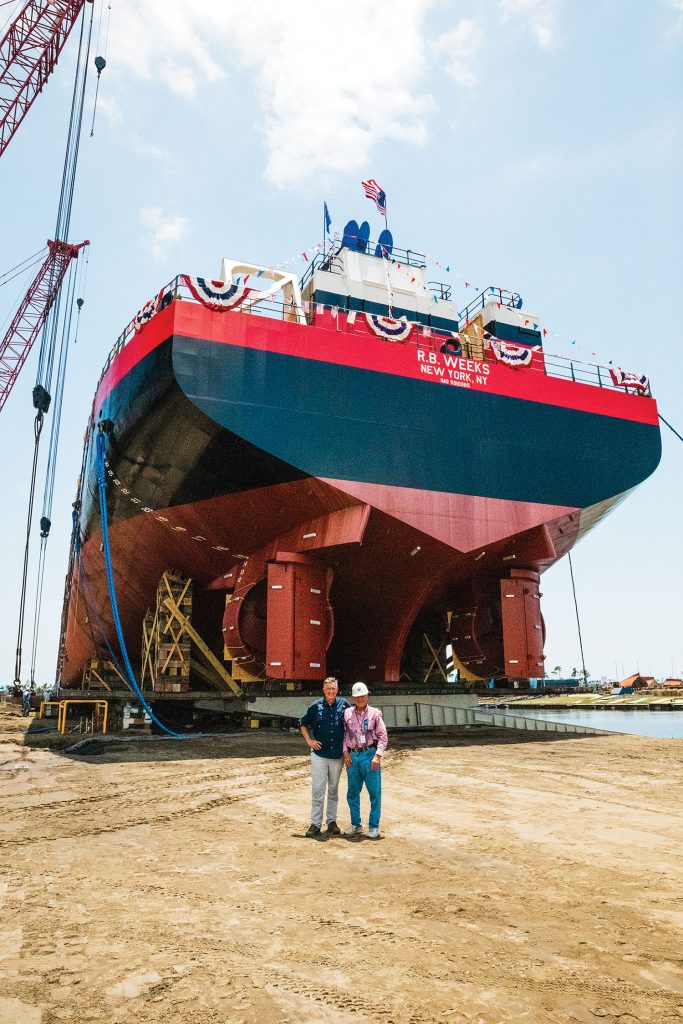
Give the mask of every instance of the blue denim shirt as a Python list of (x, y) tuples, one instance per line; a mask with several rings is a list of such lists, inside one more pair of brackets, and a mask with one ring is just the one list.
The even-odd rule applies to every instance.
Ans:
[(305, 726), (313, 738), (321, 742), (321, 748), (314, 752), (319, 756), (332, 759), (338, 759), (342, 757), (342, 749), (344, 730), (344, 711), (351, 706), (345, 698), (337, 697), (331, 706), (326, 699), (322, 697), (310, 705), (299, 721), (299, 726)]

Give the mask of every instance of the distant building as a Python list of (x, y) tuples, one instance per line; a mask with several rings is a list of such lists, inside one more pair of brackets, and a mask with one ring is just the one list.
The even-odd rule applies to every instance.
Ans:
[(614, 686), (621, 688), (622, 691), (628, 690), (630, 693), (634, 690), (643, 689), (647, 687), (647, 679), (652, 677), (645, 677), (637, 673), (626, 677)]
[(683, 689), (683, 680), (676, 678), (668, 678), (664, 680), (663, 685), (666, 688), (676, 689), (678, 688)]

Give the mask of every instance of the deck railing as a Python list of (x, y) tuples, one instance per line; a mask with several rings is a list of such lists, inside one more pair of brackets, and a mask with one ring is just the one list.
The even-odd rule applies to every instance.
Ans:
[[(549, 376), (623, 392), (628, 389), (614, 385), (609, 367), (546, 353), (540, 346), (532, 350), (534, 354), (532, 364), (519, 370), (524, 373), (539, 372)], [(257, 293), (236, 311), (216, 312), (215, 316), (248, 315), (264, 316), (271, 319), (298, 321), (301, 312), (292, 309), (291, 303), (273, 299), (259, 300)], [(450, 355), (455, 341), (453, 333), (418, 324), (406, 344), (411, 344), (437, 353), (446, 342), (450, 345)], [(463, 357), (496, 364), (497, 360), (491, 351), (486, 349), (483, 341), (463, 333), (459, 335)], [(177, 276), (164, 287), (160, 310), (174, 300), (199, 304), (182, 280), (182, 276)], [(100, 382), (115, 359), (135, 334), (135, 318), (124, 328), (110, 351), (100, 376)], [(370, 343), (398, 344), (367, 333), (363, 325), (365, 316), (358, 312), (356, 322), (351, 329), (363, 332)], [(339, 316), (317, 326), (338, 332), (340, 320), (348, 315), (348, 310), (337, 310)], [(306, 325), (315, 322), (317, 304), (307, 302), (303, 318)], [(324, 306), (328, 313), (333, 307)], [(502, 293), (511, 296), (515, 293)]]
[[(339, 255), (343, 248), (349, 248), (336, 241), (324, 252), (316, 253), (309, 263), (300, 281), (300, 286), (302, 291), (316, 269), (331, 273), (343, 274), (343, 264)], [(391, 252), (385, 249), (387, 261), (420, 269), (426, 267), (426, 255), (410, 250), (406, 250), (392, 246)], [(363, 253), (370, 255), (374, 255), (377, 248), (381, 243), (368, 239)]]
[(464, 322), (474, 319), (484, 308), (489, 302), (495, 302), (508, 307), (518, 309), (522, 308), (522, 298), (518, 293), (512, 292), (505, 289), (489, 286), (473, 299), (471, 303), (458, 313), (459, 321)]

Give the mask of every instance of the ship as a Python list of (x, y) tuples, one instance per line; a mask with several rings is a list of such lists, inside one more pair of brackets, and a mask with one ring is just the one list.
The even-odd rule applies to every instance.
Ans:
[[(459, 311), (448, 284), (429, 280), (428, 261), (416, 251), (396, 248), (388, 231), (373, 244), (350, 223), (342, 238), (318, 251), (301, 279), (283, 269), (223, 258), (216, 279), (179, 274), (136, 314), (113, 346), (99, 380), (86, 433), (62, 623), (58, 673), (62, 688), (79, 688), (89, 663), (118, 652), (104, 562), (97, 477), (97, 434), (106, 439), (106, 502), (113, 574), (123, 635), (136, 671), (143, 669), (145, 624), (164, 572), (192, 582), (192, 628), (241, 689), (310, 686), (334, 673), (345, 684), (361, 678), (374, 688), (425, 683), (425, 657), (448, 661), (443, 680), (508, 682), (544, 677), (545, 625), (541, 608), (541, 576), (655, 469), (662, 453), (657, 408), (646, 378), (546, 353), (540, 317), (526, 308), (519, 294), (490, 286)], [(205, 687), (188, 662), (183, 683), (188, 695)]]

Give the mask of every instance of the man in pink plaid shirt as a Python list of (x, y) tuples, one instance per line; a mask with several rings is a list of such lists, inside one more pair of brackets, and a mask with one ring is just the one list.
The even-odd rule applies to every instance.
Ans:
[(350, 836), (363, 834), (360, 806), (360, 793), (365, 783), (370, 799), (370, 809), (368, 838), (376, 840), (381, 838), (379, 830), (381, 807), (381, 759), (388, 744), (387, 730), (380, 710), (369, 706), (369, 690), (364, 682), (355, 682), (351, 694), (354, 707), (345, 709), (344, 720), (343, 758), (347, 769), (347, 797), (351, 818), (351, 827), (344, 833)]

